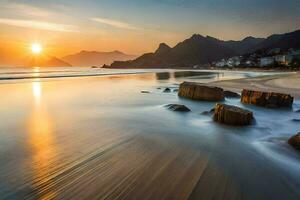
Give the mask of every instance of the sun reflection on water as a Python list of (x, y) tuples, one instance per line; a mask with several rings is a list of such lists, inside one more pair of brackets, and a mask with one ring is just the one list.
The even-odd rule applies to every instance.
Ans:
[[(48, 112), (47, 113), (46, 105), (41, 103), (42, 93), (42, 83), (38, 81), (32, 83), (32, 93), (34, 100), (32, 111), (27, 124), (28, 128), (29, 138), (29, 146), (31, 150), (32, 154), (33, 185), (35, 188), (39, 188), (40, 185), (47, 181), (51, 180), (50, 174), (53, 172), (53, 166), (55, 166), (54, 162), (56, 154), (56, 147), (53, 135), (53, 128), (52, 120)], [(38, 190), (36, 195), (42, 199), (51, 199), (56, 196), (56, 193), (52, 191), (40, 191)]]
[(41, 83), (39, 82), (33, 82), (32, 85), (32, 89), (34, 100), (36, 104), (40, 104), (41, 98), (41, 91), (42, 93)]
[(36, 104), (40, 104), (41, 98), (41, 91), (42, 93), (41, 83), (38, 77), (39, 77), (40, 73), (39, 75), (40, 68), (39, 67), (35, 67), (33, 68), (34, 74), (34, 76), (38, 78), (33, 82), (32, 83), (32, 89), (34, 100)]

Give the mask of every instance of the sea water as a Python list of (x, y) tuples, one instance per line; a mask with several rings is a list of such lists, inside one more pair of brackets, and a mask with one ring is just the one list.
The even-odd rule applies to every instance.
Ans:
[[(242, 107), (253, 111), (255, 119), (254, 125), (243, 127), (234, 127), (215, 123), (210, 115), (200, 114), (213, 108), (216, 102), (202, 102), (179, 98), (174, 90), (184, 81), (194, 81), (202, 83), (221, 80), (274, 75), (273, 73), (219, 71), (155, 70), (118, 70), (81, 68), (19, 69), (3, 69), (0, 74), (0, 89), (1, 93), (0, 110), (0, 199), (29, 199), (50, 198), (77, 199), (122, 198), (126, 199), (139, 198), (161, 199), (165, 198), (180, 199), (221, 199), (226, 198), (233, 199), (300, 199), (300, 154), (286, 143), (288, 138), (300, 131), (300, 123), (292, 119), (300, 119), (300, 113), (294, 111), (300, 109), (300, 101), (296, 99), (292, 109), (270, 109), (242, 104), (239, 99), (226, 98), (225, 103)], [(169, 110), (164, 106), (171, 103), (184, 104), (192, 110), (188, 113), (178, 113)], [(171, 89), (170, 94), (162, 91), (167, 87)], [(140, 93), (146, 90), (150, 93)]]

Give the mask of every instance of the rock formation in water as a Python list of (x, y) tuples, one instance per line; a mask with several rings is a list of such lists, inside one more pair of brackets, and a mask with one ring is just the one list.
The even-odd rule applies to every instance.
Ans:
[(256, 91), (248, 90), (244, 89), (242, 92), (241, 102), (244, 103), (249, 104), (253, 104), (259, 106), (273, 108), (287, 107), (291, 107), (293, 103), (294, 98), (290, 95), (286, 94), (272, 92), (268, 92)]
[(209, 111), (204, 111), (200, 114), (205, 115), (210, 115), (214, 113), (215, 112), (215, 108), (213, 108)]
[(299, 150), (300, 150), (300, 133), (297, 134), (289, 138), (288, 143), (295, 148)]
[(142, 93), (151, 93), (148, 91), (143, 90), (143, 91), (140, 92)]
[(224, 91), (224, 93), (225, 97), (230, 98), (240, 98), (241, 96), (241, 95), (235, 92), (229, 91)]
[(224, 100), (224, 93), (222, 88), (207, 86), (204, 85), (199, 83), (191, 82), (183, 82), (182, 84), (181, 82), (179, 89), (178, 96), (191, 99), (194, 100), (213, 101), (220, 101)]
[(178, 104), (170, 104), (166, 106), (167, 108), (174, 111), (183, 112), (187, 112), (191, 111), (189, 108), (184, 105)]
[(169, 88), (165, 88), (163, 92), (166, 93), (172, 92), (171, 91), (171, 89)]
[(251, 111), (234, 106), (223, 104), (216, 104), (215, 108), (214, 117), (213, 116), (214, 121), (225, 124), (239, 126), (250, 125), (252, 122), (253, 118), (253, 114)]

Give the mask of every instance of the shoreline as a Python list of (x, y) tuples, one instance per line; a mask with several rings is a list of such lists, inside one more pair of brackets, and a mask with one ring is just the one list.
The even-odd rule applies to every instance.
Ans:
[[(290, 94), (296, 98), (296, 99), (300, 99), (300, 72), (290, 71), (272, 70), (258, 69), (260, 70), (240, 69), (200, 69), (185, 69), (181, 68), (177, 70), (189, 71), (193, 71), (228, 72), (238, 73), (239, 72), (252, 72), (257, 73), (261, 72), (264, 73), (268, 72), (273, 74), (264, 76), (234, 79), (214, 81), (215, 82), (205, 83), (208, 85), (220, 87), (226, 90), (230, 90), (236, 92), (240, 92), (244, 89), (257, 90), (272, 92), (286, 93)], [(3, 82), (24, 79), (33, 80), (37, 78), (40, 79), (49, 79), (83, 77), (94, 77), (101, 76), (122, 75), (151, 73), (156, 71), (130, 71), (119, 73), (109, 73), (110, 70), (104, 71), (100, 69), (93, 72), (92, 74), (91, 72), (83, 74), (56, 74), (52, 75), (53, 72), (51, 70), (51, 75), (47, 75), (49, 71), (42, 71), (36, 72), (44, 75), (38, 77), (34, 75), (24, 76), (10, 77), (12, 76), (4, 77), (0, 77), (0, 85)], [(156, 69), (161, 72), (171, 70), (175, 70), (177, 69)], [(112, 69), (111, 68), (112, 72), (116, 69)], [(138, 70), (144, 70), (142, 69), (135, 69)], [(27, 72), (30, 74), (31, 72)]]
[[(1, 91), (5, 94), (1, 100), (2, 123), (0, 124), (1, 136), (0, 145), (3, 150), (0, 154), (1, 161), (0, 174), (13, 182), (1, 182), (0, 196), (7, 199), (22, 199), (24, 196), (29, 199), (51, 197), (59, 199), (76, 198), (79, 191), (86, 191), (79, 197), (83, 199), (100, 198), (115, 199), (188, 199), (237, 199), (241, 196), (246, 196), (250, 199), (279, 199), (283, 196), (287, 199), (299, 199), (300, 193), (296, 188), (300, 183), (299, 154), (285, 142), (299, 129), (299, 123), (292, 120), (298, 118), (298, 114), (290, 110), (272, 109), (250, 106), (255, 115), (256, 124), (246, 127), (232, 127), (213, 122), (212, 116), (200, 114), (211, 109), (217, 102), (200, 102), (178, 97), (175, 91), (164, 93), (163, 89), (167, 87), (176, 87), (184, 81), (196, 81), (203, 82), (231, 78), (231, 82), (245, 82), (251, 78), (233, 80), (232, 78), (251, 77), (263, 81), (276, 81), (276, 85), (285, 84), (285, 77), (296, 77), (299, 73), (264, 73), (257, 73), (252, 76), (243, 75), (238, 72), (228, 72), (218, 76), (214, 72), (212, 75), (194, 76), (174, 76), (176, 70), (164, 73), (168, 70), (161, 70), (166, 77), (156, 75), (155, 71), (148, 74), (122, 75), (112, 75), (89, 79), (77, 78), (51, 79), (54, 81), (26, 81), (15, 84), (0, 84)], [(192, 111), (188, 113), (175, 113), (164, 106), (173, 103), (183, 104)], [(226, 98), (226, 104), (242, 105), (238, 99)], [(298, 100), (293, 109), (300, 109)], [(6, 155), (14, 155), (8, 161)], [(294, 87), (288, 78), (289, 87)], [(221, 84), (229, 81), (218, 81)], [(142, 94), (141, 91), (150, 91)]]
[(270, 76), (259, 77), (247, 78), (227, 80), (217, 81), (209, 83), (208, 85), (214, 86), (221, 87), (227, 90), (231, 90), (237, 92), (241, 92), (242, 89), (258, 90), (265, 91), (273, 92), (286, 93), (291, 94), (294, 98), (299, 99), (300, 99), (300, 72), (296, 72), (292, 74), (278, 74)]
[(107, 67), (100, 67), (97, 69), (110, 69), (114, 70), (115, 69), (119, 70), (121, 69), (125, 70), (139, 69), (143, 70), (151, 69), (156, 70), (154, 69), (165, 70), (205, 70), (220, 71), (218, 70), (227, 71), (252, 71), (271, 72), (300, 72), (300, 69), (296, 69), (280, 68), (275, 68), (257, 67), (238, 67), (232, 68), (220, 67), (202, 68), (184, 67), (175, 67), (171, 68), (165, 67), (167, 68), (162, 67), (144, 68), (143, 67), (139, 68), (131, 67), (133, 68), (127, 67), (111, 67), (113, 68)]

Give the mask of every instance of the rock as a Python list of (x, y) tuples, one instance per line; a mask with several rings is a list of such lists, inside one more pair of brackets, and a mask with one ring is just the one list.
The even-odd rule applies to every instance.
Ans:
[(91, 66), (91, 68), (99, 68), (96, 66)]
[(141, 91), (141, 93), (151, 93), (148, 91)]
[(235, 92), (229, 91), (224, 91), (224, 93), (225, 97), (230, 98), (240, 98), (241, 96), (241, 95)]
[(180, 90), (176, 88), (176, 89), (173, 90), (173, 92), (178, 92)]
[(297, 110), (294, 112), (300, 113), (300, 109), (298, 110)]
[(288, 143), (295, 148), (299, 150), (300, 150), (300, 133), (297, 134), (289, 138)]
[(209, 111), (205, 111), (200, 114), (204, 115), (209, 115), (214, 113), (215, 112), (215, 108), (213, 108)]
[(169, 88), (165, 88), (163, 92), (167, 93), (171, 92), (171, 89)]
[(187, 112), (191, 111), (189, 108), (184, 105), (178, 104), (170, 104), (166, 106), (167, 108), (174, 111), (183, 112)]
[(287, 107), (291, 107), (293, 103), (294, 98), (291, 95), (279, 93), (269, 92), (265, 92), (248, 90), (244, 89), (242, 92), (241, 102), (244, 103), (249, 104), (253, 104), (259, 106), (272, 108)]
[(292, 121), (296, 122), (300, 122), (300, 119), (292, 119)]
[(191, 99), (194, 100), (215, 101), (220, 101), (224, 100), (224, 93), (222, 88), (207, 86), (204, 85), (199, 83), (189, 82), (183, 82), (182, 84), (181, 82), (179, 89), (178, 96)]
[(234, 106), (223, 104), (216, 104), (215, 108), (214, 117), (214, 121), (230, 125), (235, 125), (239, 126), (246, 125), (250, 125), (252, 122), (253, 118), (253, 114), (251, 111)]

